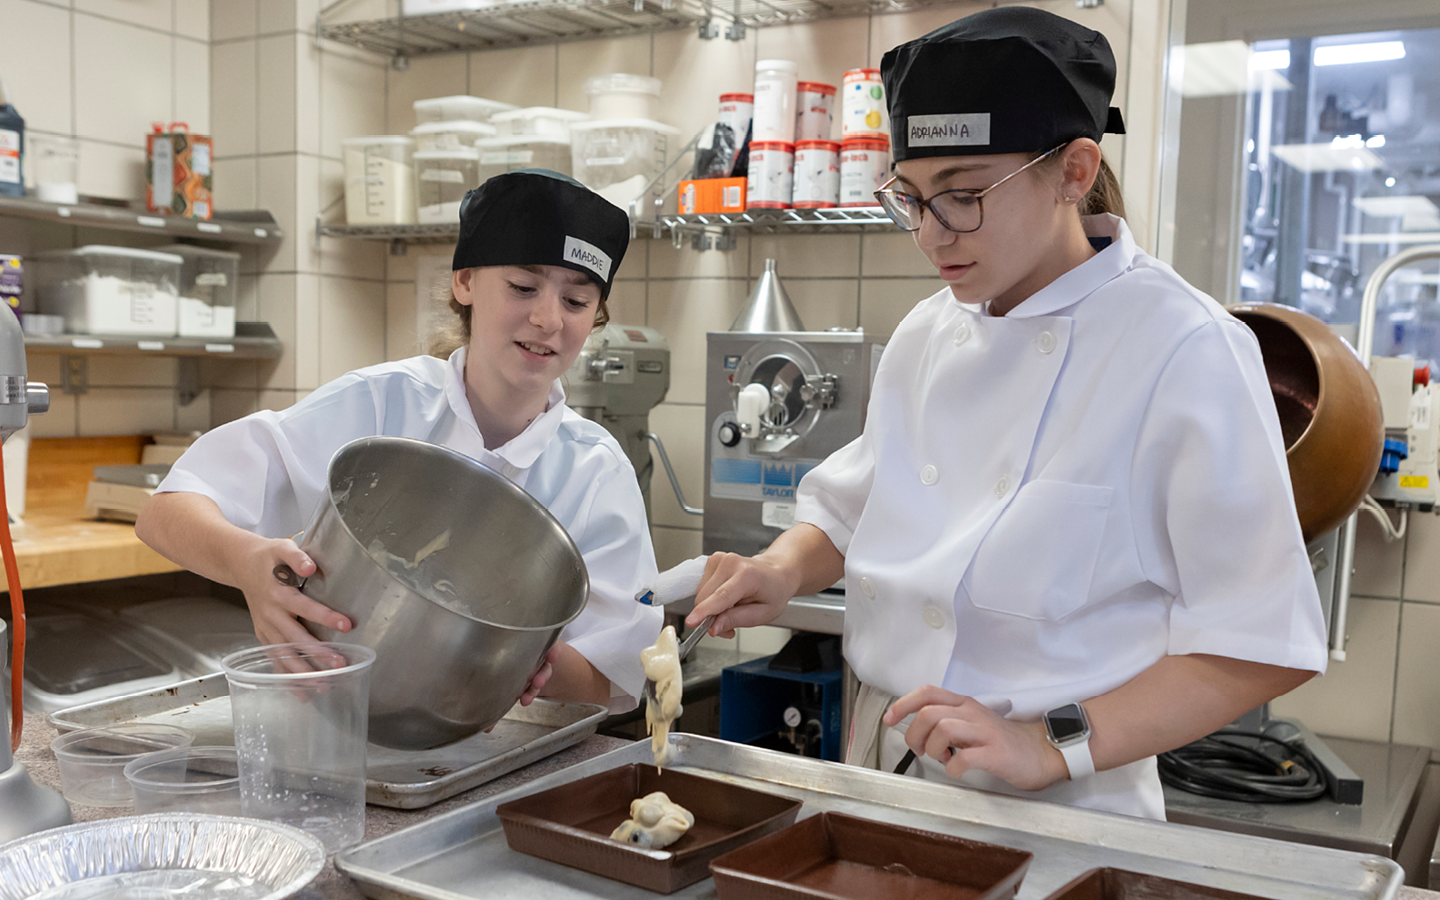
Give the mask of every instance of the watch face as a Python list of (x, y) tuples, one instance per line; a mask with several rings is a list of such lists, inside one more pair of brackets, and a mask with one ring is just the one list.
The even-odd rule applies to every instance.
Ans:
[(1047, 730), (1052, 741), (1062, 743), (1085, 734), (1088, 727), (1081, 709), (1078, 704), (1071, 703), (1050, 711), (1045, 716)]

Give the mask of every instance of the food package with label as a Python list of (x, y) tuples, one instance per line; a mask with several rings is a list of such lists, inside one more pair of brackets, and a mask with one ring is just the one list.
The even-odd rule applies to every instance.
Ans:
[(146, 208), (151, 212), (188, 218), (211, 219), (213, 211), (212, 140), (209, 136), (191, 134), (185, 122), (175, 122), (168, 125), (154, 123), (152, 134), (146, 135)]
[(747, 180), (743, 178), (681, 180), (679, 187), (679, 213), (686, 214), (738, 213), (746, 210), (747, 190)]

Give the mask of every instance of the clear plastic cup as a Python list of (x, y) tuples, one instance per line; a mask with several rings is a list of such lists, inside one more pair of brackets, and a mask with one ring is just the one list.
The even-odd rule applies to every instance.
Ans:
[(370, 670), (375, 651), (357, 645), (315, 642), (263, 646), (233, 653), (221, 660), (230, 691), (239, 766), (241, 815), (297, 826), (320, 839), (329, 854), (360, 841), (364, 832), (365, 772)]
[(89, 728), (61, 734), (50, 743), (60, 769), (63, 796), (72, 803), (95, 807), (125, 807), (134, 803), (134, 794), (123, 772), (127, 764), (143, 755), (190, 745), (194, 739), (193, 732), (177, 726), (136, 722)]
[(136, 814), (168, 812), (185, 812), (240, 816), (240, 796), (237, 751), (234, 747), (211, 746), (192, 746), (147, 754), (127, 763), (123, 773), (134, 793)]

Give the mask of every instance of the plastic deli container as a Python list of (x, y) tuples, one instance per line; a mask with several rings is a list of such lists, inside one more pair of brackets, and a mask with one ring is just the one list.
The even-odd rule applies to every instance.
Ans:
[(174, 336), (177, 332), (178, 291), (183, 260), (175, 254), (120, 247), (90, 245), (71, 250), (44, 252), (27, 259), (27, 269), (32, 265), (40, 312), (64, 317), (66, 330), (72, 333), (159, 336)]
[(145, 754), (189, 746), (194, 740), (192, 732), (177, 726), (150, 723), (130, 722), (79, 730), (60, 735), (50, 744), (59, 764), (64, 797), (72, 803), (96, 807), (130, 806), (135, 799), (124, 773), (126, 765)]
[(639, 119), (654, 120), (658, 112), (659, 96), (661, 89), (661, 80), (652, 77), (620, 73), (593, 76), (586, 81), (585, 89), (590, 102), (589, 117), (595, 120), (618, 119)]
[(351, 225), (382, 225), (413, 224), (416, 220), (413, 165), (414, 141), (406, 136), (368, 136), (342, 140), (345, 172), (345, 203), (347, 223)]
[(515, 109), (515, 105), (468, 95), (455, 95), (451, 96), (418, 100), (413, 103), (417, 124), (452, 121), (462, 119), (480, 122), (487, 122), (497, 113)]
[(30, 132), (28, 136), (26, 151), (27, 161), (27, 176), (33, 176), (38, 199), (46, 202), (66, 204), (78, 203), (77, 176), (80, 149), (78, 141), (74, 138)]
[(177, 244), (159, 248), (160, 252), (172, 253), (182, 258), (177, 305), (177, 332), (180, 337), (234, 338), (235, 330), (240, 254)]
[(468, 190), (479, 185), (479, 152), (471, 147), (440, 150), (418, 151), (414, 154), (415, 192), (417, 207), (417, 221), (421, 224), (449, 224), (458, 222), (461, 203)]
[(749, 173), (747, 184), (748, 199), (746, 204), (751, 208), (791, 208), (795, 148), (792, 144), (780, 142), (751, 142), (750, 149)]
[(753, 141), (793, 143), (796, 112), (798, 65), (788, 60), (769, 59), (757, 61), (754, 97)]
[(752, 123), (754, 108), (754, 95), (746, 93), (728, 93), (720, 95), (718, 121), (730, 127), (736, 138), (737, 146), (743, 143)]
[(795, 145), (793, 207), (798, 209), (809, 208), (830, 208), (838, 206), (840, 186), (840, 143), (828, 140), (800, 141)]
[(233, 747), (215, 746), (190, 746), (170, 750), (148, 753), (129, 762), (123, 767), (123, 773), (134, 795), (135, 814), (182, 812), (240, 816), (240, 794), (237, 750)]
[(478, 182), (482, 184), (491, 177), (511, 171), (528, 168), (543, 168), (571, 176), (573, 168), (570, 138), (545, 135), (508, 135), (476, 141), (475, 148), (479, 155), (478, 166)]
[(842, 142), (840, 154), (840, 207), (878, 205), (873, 193), (889, 178), (889, 139), (881, 137), (850, 138)]
[(498, 132), (495, 125), (467, 120), (454, 120), (446, 122), (435, 122), (419, 125), (410, 132), (417, 151), (444, 150), (464, 148), (470, 148), (476, 140), (495, 136)]
[(836, 88), (832, 85), (815, 82), (798, 82), (797, 88), (795, 139), (797, 144), (802, 141), (830, 140), (833, 133), (833, 117)]
[(542, 135), (569, 139), (569, 128), (572, 123), (587, 120), (588, 114), (577, 111), (546, 107), (528, 107), (496, 114), (491, 121), (501, 135)]
[(847, 71), (844, 76), (841, 105), (842, 139), (864, 136), (876, 136), (889, 137), (890, 129), (884, 89), (879, 69), (864, 68)]
[(572, 176), (623, 209), (630, 210), (632, 201), (640, 202), (636, 212), (641, 219), (651, 219), (655, 212), (654, 204), (661, 192), (661, 185), (655, 184), (664, 168), (669, 141), (680, 134), (677, 128), (647, 119), (617, 119), (573, 123), (571, 130)]

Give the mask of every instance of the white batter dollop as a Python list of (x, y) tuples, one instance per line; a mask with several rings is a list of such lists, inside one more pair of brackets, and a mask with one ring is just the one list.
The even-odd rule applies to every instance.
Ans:
[[(630, 817), (612, 832), (611, 839), (645, 849), (661, 849), (672, 844), (685, 834), (694, 825), (694, 814), (670, 800), (666, 793), (657, 791), (631, 802)], [(673, 629), (667, 629), (674, 640)]]
[(652, 739), (652, 748), (657, 770), (673, 761), (675, 752), (668, 740), (668, 735), (675, 719), (681, 715), (683, 679), (679, 656), (679, 642), (673, 626), (665, 626), (655, 644), (641, 651), (642, 665), (646, 676), (655, 682), (655, 701), (647, 701), (646, 718), (648, 732)]

